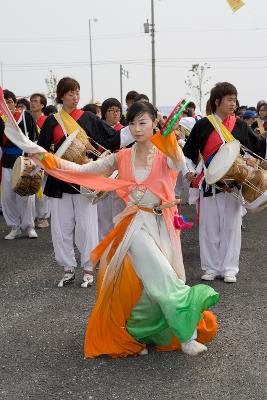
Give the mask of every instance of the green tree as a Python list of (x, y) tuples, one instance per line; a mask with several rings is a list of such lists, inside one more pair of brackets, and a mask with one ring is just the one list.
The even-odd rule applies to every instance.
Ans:
[(201, 112), (203, 112), (203, 105), (205, 98), (209, 92), (206, 88), (208, 83), (210, 79), (209, 73), (210, 67), (206, 62), (202, 65), (198, 64), (193, 64), (190, 70), (188, 71), (189, 73), (186, 78), (185, 83), (190, 91), (189, 95), (193, 97), (196, 101)]

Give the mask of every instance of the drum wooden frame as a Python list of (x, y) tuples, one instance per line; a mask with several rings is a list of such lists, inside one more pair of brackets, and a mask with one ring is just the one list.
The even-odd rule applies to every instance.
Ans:
[(11, 181), (11, 187), (15, 192), (21, 196), (27, 196), (36, 194), (41, 186), (44, 175), (44, 170), (37, 169), (35, 174), (32, 174), (25, 170), (32, 167), (31, 159), (29, 157), (21, 156), (16, 160), (12, 170)]
[[(221, 147), (212, 160), (206, 172), (205, 177), (207, 184), (215, 184), (220, 181), (226, 185), (228, 185), (235, 182), (241, 185), (241, 192), (245, 201), (244, 206), (249, 205), (247, 208), (254, 211), (260, 211), (267, 206), (266, 194), (267, 192), (267, 171), (262, 169), (257, 162), (253, 167), (247, 165), (246, 160), (240, 153), (241, 146), (239, 141), (235, 140), (222, 145)], [(257, 206), (255, 209), (251, 208), (251, 204), (257, 201)]]

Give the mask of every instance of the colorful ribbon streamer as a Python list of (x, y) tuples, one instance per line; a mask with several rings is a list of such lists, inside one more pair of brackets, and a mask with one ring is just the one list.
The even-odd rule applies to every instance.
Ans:
[(161, 135), (163, 136), (167, 136), (172, 130), (175, 123), (179, 117), (185, 109), (189, 102), (189, 100), (183, 99), (175, 106), (175, 107), (170, 115), (166, 121), (161, 131)]

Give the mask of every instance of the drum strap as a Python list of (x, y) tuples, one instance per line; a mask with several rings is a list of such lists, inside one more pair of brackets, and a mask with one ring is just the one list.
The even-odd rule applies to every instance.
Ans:
[(23, 110), (22, 115), (22, 117), (24, 129), (25, 136), (28, 138), (29, 138), (29, 133), (28, 133), (26, 121), (25, 117), (25, 113)]
[(85, 133), (81, 126), (78, 124), (72, 116), (62, 109), (60, 112), (54, 115), (55, 118), (61, 127), (65, 136), (66, 137), (78, 129), (80, 131)]
[(220, 136), (223, 142), (223, 143), (228, 142), (235, 140), (234, 136), (232, 134), (225, 126), (220, 120), (221, 119), (217, 118), (214, 114), (207, 116), (208, 119), (213, 126), (214, 128)]

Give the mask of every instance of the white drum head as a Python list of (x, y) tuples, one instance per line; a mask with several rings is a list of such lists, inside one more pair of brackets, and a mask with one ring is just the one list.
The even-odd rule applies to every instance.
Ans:
[(21, 156), (17, 158), (12, 169), (11, 182), (11, 186), (12, 190), (16, 189), (18, 183), (21, 177), (24, 170), (24, 158), (25, 157)]
[(210, 185), (215, 183), (219, 181), (229, 170), (240, 153), (240, 143), (237, 139), (232, 141), (224, 144), (221, 147), (210, 163), (210, 164), (206, 172), (205, 177), (206, 182)]

